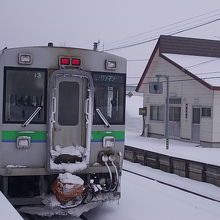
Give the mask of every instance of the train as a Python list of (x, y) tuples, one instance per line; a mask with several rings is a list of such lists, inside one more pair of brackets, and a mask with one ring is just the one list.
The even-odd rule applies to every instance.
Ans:
[(0, 130), (1, 137), (0, 150), (0, 189), (12, 204), (22, 213), (45, 216), (60, 215), (68, 215), (79, 216), (83, 213), (108, 201), (119, 200), (121, 196), (121, 181), (125, 134), (125, 102), (126, 80), (126, 59), (118, 56), (101, 51), (68, 47), (58, 47), (49, 42), (47, 46), (38, 46), (11, 48), (5, 48), (0, 51), (0, 81), (1, 85), (0, 108), (0, 119), (1, 123)]

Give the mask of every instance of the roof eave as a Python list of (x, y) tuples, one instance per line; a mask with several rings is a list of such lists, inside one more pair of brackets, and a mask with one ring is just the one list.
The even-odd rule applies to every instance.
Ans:
[(135, 90), (136, 92), (140, 92), (140, 88), (143, 82), (150, 67), (152, 63), (153, 59), (155, 55), (158, 50), (159, 46), (159, 41), (158, 41), (148, 62), (143, 73), (139, 82)]

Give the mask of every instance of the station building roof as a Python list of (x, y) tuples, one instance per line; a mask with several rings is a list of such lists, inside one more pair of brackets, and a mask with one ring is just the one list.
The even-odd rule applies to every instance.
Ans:
[(146, 77), (149, 69), (156, 54), (159, 54), (160, 57), (166, 60), (184, 72), (210, 89), (215, 90), (220, 90), (220, 41), (203, 39), (189, 38), (182, 37), (166, 36), (162, 35), (159, 39), (149, 60), (140, 80), (136, 89), (136, 91), (141, 92), (143, 91), (143, 83), (146, 82)]

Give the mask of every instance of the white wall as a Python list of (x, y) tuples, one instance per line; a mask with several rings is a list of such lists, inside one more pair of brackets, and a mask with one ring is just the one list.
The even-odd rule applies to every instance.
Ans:
[(220, 91), (214, 91), (214, 103), (215, 105), (213, 109), (213, 119), (214, 117), (213, 124), (213, 141), (216, 142), (220, 142)]
[[(191, 139), (191, 135), (192, 115), (192, 106), (209, 107), (213, 106), (213, 91), (209, 89), (196, 80), (191, 77), (164, 59), (160, 57), (159, 58), (156, 64), (147, 75), (147, 83), (151, 81), (155, 81), (157, 80), (155, 76), (158, 74), (165, 75), (169, 75), (170, 82), (169, 85), (169, 97), (175, 97), (182, 98), (181, 111), (181, 129), (180, 134), (181, 138), (187, 139)], [(161, 81), (163, 81), (163, 94), (149, 94), (149, 86), (146, 84), (144, 91), (144, 104), (148, 109), (147, 123), (150, 124), (150, 132), (160, 134), (164, 134), (164, 122), (150, 121), (150, 105), (165, 105), (166, 91), (166, 80), (161, 78)], [(212, 118), (201, 118), (200, 133), (200, 139), (203, 141), (210, 141), (211, 143), (213, 137), (212, 132), (213, 127), (212, 124)], [(188, 103), (188, 118), (185, 117), (185, 107)], [(220, 100), (219, 103), (219, 107), (218, 111), (220, 112)], [(220, 138), (220, 132), (219, 135)]]

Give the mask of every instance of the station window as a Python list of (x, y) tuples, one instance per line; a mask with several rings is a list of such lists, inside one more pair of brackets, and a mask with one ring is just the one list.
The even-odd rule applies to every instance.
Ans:
[(42, 69), (12, 68), (5, 68), (4, 83), (4, 98), (3, 121), (6, 123), (24, 123), (39, 106), (41, 109), (31, 122), (32, 123), (45, 123), (46, 121), (45, 107), (46, 103), (46, 70)]
[(169, 121), (180, 121), (181, 119), (181, 107), (174, 106), (170, 106), (169, 109)]
[(163, 121), (164, 119), (164, 106), (150, 106), (150, 120), (154, 120)]
[(202, 114), (201, 112), (202, 116), (203, 117), (211, 117), (211, 108), (209, 107), (202, 107)]
[(99, 109), (100, 111), (104, 116), (110, 124), (124, 124), (125, 118), (125, 79), (126, 75), (124, 74), (97, 73), (93, 73), (93, 79), (95, 88), (94, 101), (94, 124), (103, 124), (103, 123), (99, 115), (97, 114), (96, 109)]

